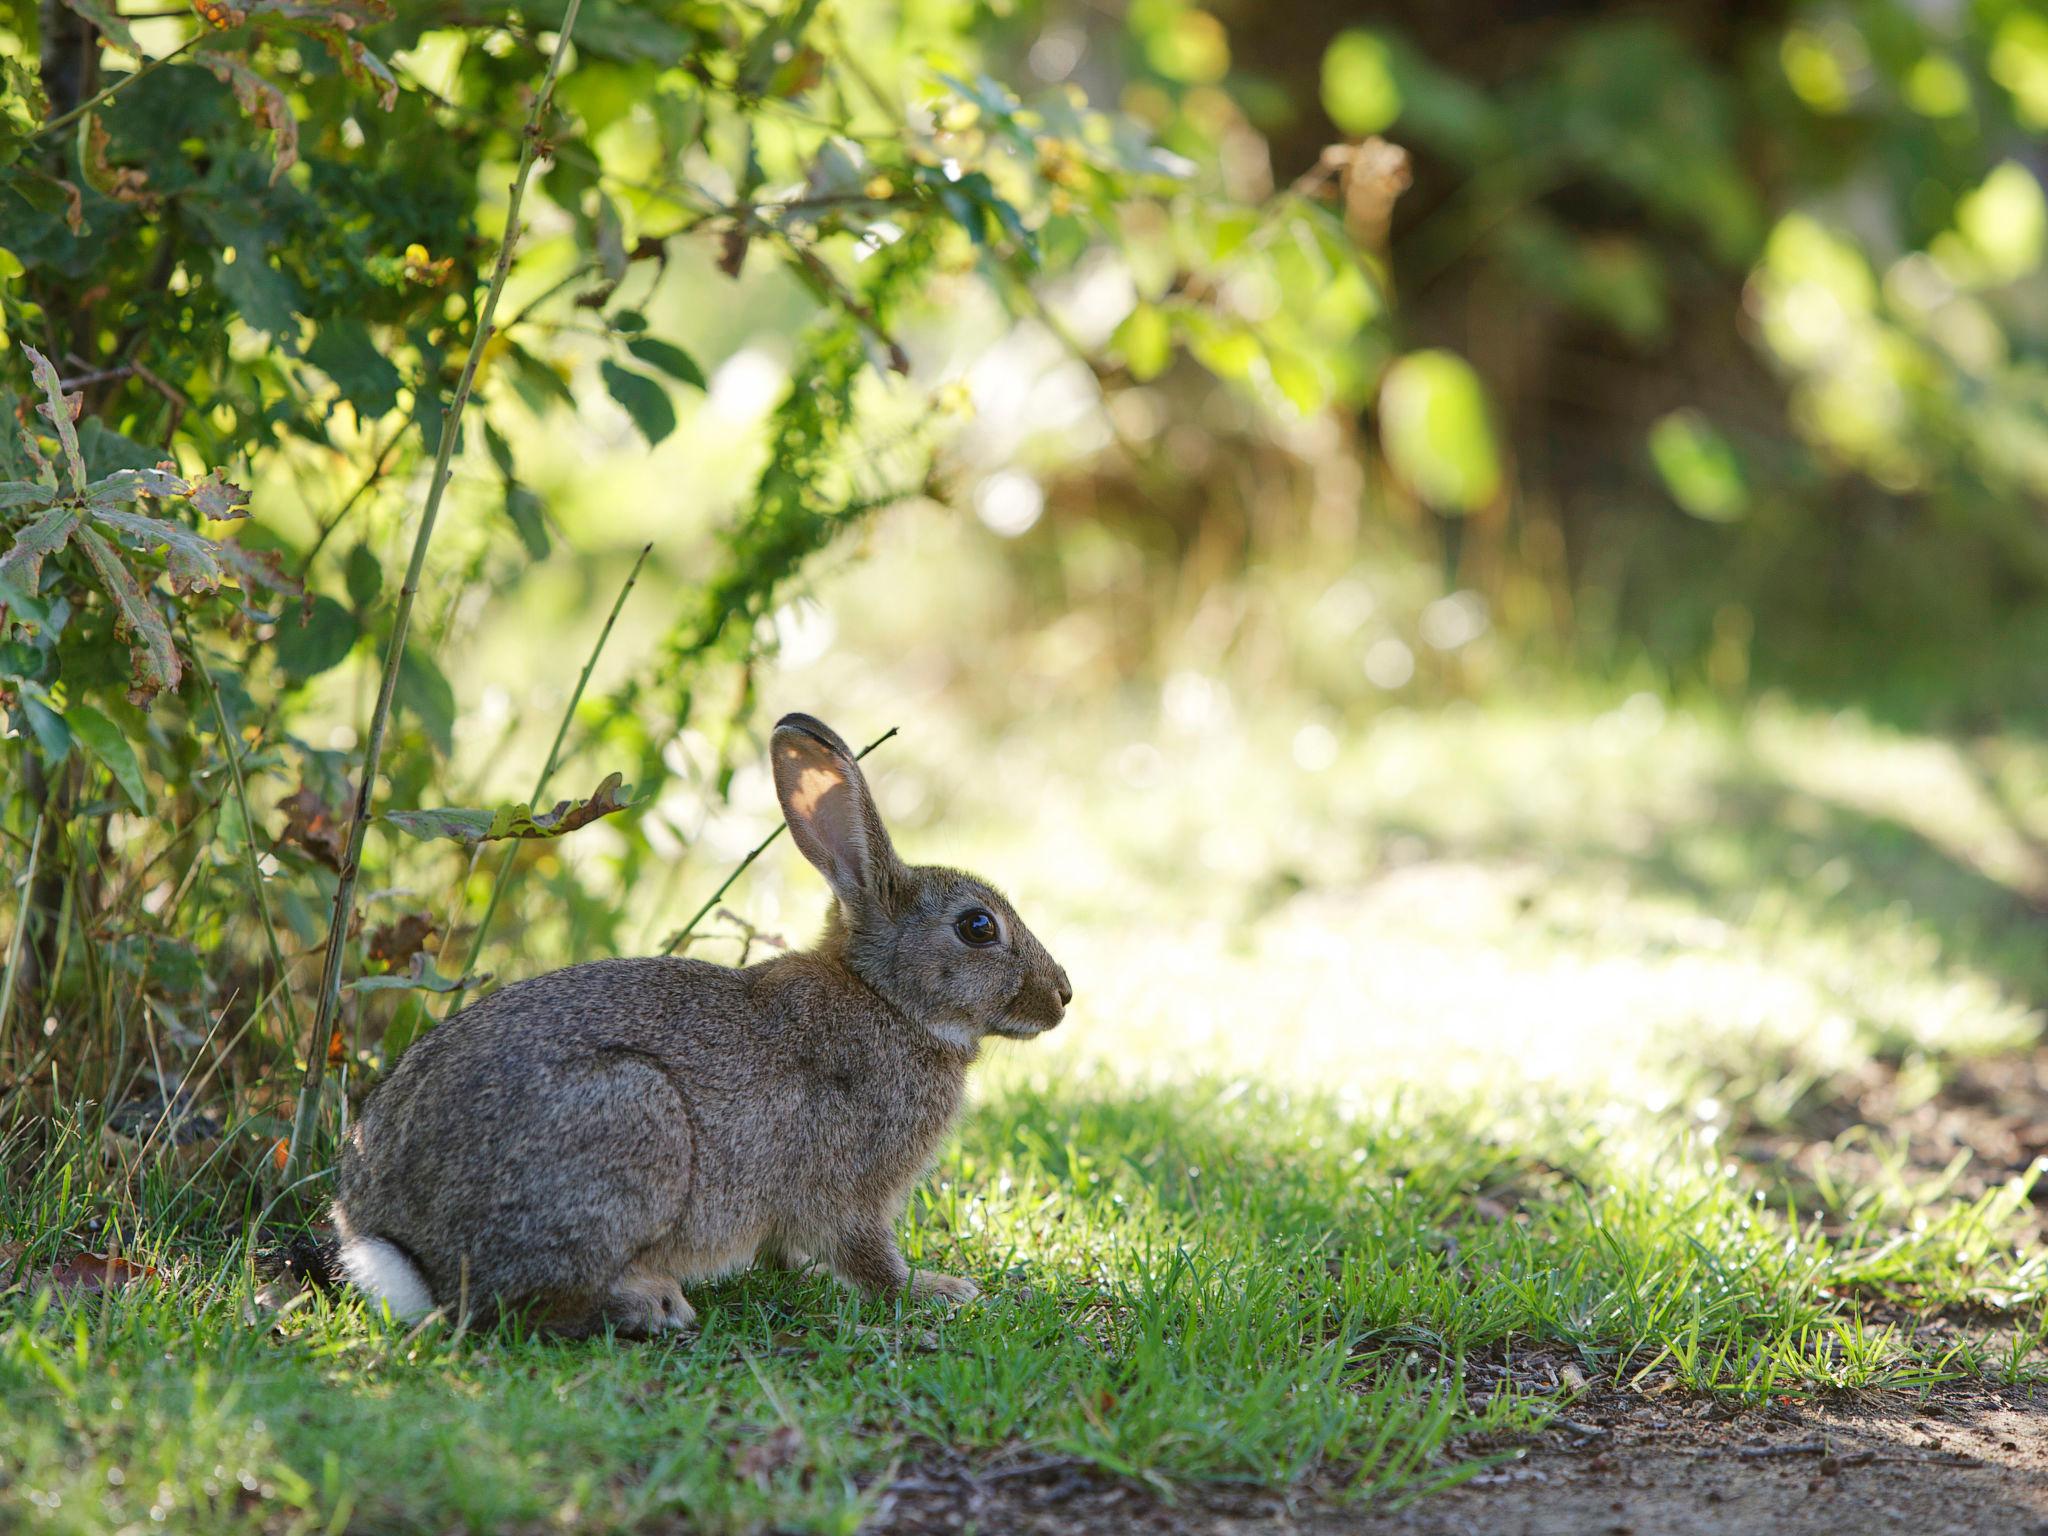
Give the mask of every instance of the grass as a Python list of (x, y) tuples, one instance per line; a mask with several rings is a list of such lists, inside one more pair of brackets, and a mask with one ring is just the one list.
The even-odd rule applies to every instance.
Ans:
[[(35, 1244), (24, 1267), (114, 1240), (161, 1276), (103, 1296), (16, 1289), (0, 1305), (0, 1521), (62, 1530), (627, 1529), (680, 1517), (702, 1531), (853, 1531), (927, 1447), (1070, 1456), (1168, 1492), (1212, 1479), (1311, 1486), (1340, 1497), (1398, 1498), (1467, 1473), (1559, 1409), (1550, 1372), (1515, 1373), (1529, 1355), (1570, 1361), (1589, 1382), (1745, 1398), (2043, 1374), (2048, 1283), (2027, 1170), (1936, 1167), (1889, 1129), (1815, 1134), (1816, 1115), (1874, 1072), (1924, 1100), (1969, 1061), (2032, 1046), (2048, 976), (2040, 919), (2048, 750), (2019, 737), (1948, 743), (1768, 705), (1739, 717), (1667, 711), (1643, 697), (1613, 706), (1386, 715), (1314, 773), (1284, 760), (1299, 721), (1258, 716), (1131, 734), (1068, 731), (1007, 749), (993, 786), (1039, 785), (1032, 823), (935, 787), (967, 780), (933, 731), (884, 780), (929, 779), (928, 829), (907, 817), (901, 841), (999, 874), (1075, 977), (1082, 1001), (1054, 1040), (997, 1054), (905, 1234), (913, 1260), (975, 1275), (991, 1297), (956, 1314), (855, 1303), (818, 1280), (752, 1274), (696, 1293), (703, 1335), (678, 1346), (573, 1345), (391, 1325), (344, 1298), (266, 1307), (248, 1262), (246, 1191), (166, 1161), (125, 1182), (108, 1172), (89, 1105), (62, 1146), (0, 1197), (0, 1237)], [(1747, 1148), (1801, 1142), (1803, 1179)], [(763, 870), (754, 910), (778, 908), (788, 866)]]

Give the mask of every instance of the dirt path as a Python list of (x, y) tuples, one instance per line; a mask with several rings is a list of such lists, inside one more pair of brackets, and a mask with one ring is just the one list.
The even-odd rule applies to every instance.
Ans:
[(976, 1468), (939, 1459), (903, 1471), (867, 1531), (899, 1536), (974, 1532), (1015, 1536), (1563, 1536), (1873, 1536), (2048, 1536), (2048, 1398), (1979, 1389), (1918, 1395), (1889, 1394), (1723, 1415), (1714, 1404), (1617, 1396), (1580, 1405), (1565, 1427), (1470, 1483), (1395, 1512), (1216, 1490), (1170, 1503), (1057, 1458), (1030, 1458)]

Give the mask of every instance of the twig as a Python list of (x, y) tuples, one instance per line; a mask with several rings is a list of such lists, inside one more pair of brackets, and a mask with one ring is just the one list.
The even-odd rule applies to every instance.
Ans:
[(157, 58), (145, 60), (138, 69), (124, 76), (89, 99), (61, 115), (46, 122), (29, 137), (32, 141), (57, 131), (77, 121), (132, 85), (191, 50), (206, 35), (203, 31), (195, 34), (169, 53)]
[[(670, 955), (687, 940), (704, 917), (714, 909), (726, 893), (752, 863), (760, 857), (786, 829), (786, 823), (779, 823), (772, 831), (751, 849), (714, 892), (692, 916), (686, 924), (666, 941), (659, 953)], [(892, 727), (856, 754), (856, 759), (862, 759), (899, 732), (897, 727)]]
[[(651, 542), (643, 546), (613, 604), (573, 690), (529, 800), (538, 805), (555, 770), (576, 711), (613, 628), (653, 546)], [(464, 979), (474, 972), (494, 915), (508, 886), (518, 847), (516, 840), (508, 845), (498, 866), (487, 905), (477, 925), (466, 960), (454, 974)], [(465, 990), (458, 982), (443, 1018), (451, 1017), (460, 1009)], [(479, 843), (471, 856), (463, 886), (481, 858), (483, 845)], [(454, 920), (452, 913), (445, 948), (453, 943)], [(462, 899), (458, 888), (457, 903)]]
[(505, 227), (475, 333), (441, 429), (433, 472), (394, 616), (381, 687), (372, 715), (345, 854), (337, 880), (312, 1038), (297, 1105), (284, 1175), (287, 1187), (296, 1183), (316, 1125), (328, 1035), (338, 1006), (347, 935), (354, 910), (355, 887), (412, 609), (445, 490), (451, 476), (453, 450), (480, 361), (487, 350), (497, 306), (508, 278), (520, 229), (520, 205), (542, 145), (541, 125), (551, 106), (557, 76), (568, 48), (581, 0), (568, 0), (556, 42), (522, 134), (520, 158), (509, 193)]
[[(229, 724), (216, 686), (189, 624), (182, 622), (192, 659), (208, 694), (224, 753), (228, 756), (233, 788), (241, 814), (245, 859), (251, 891), (277, 978), (287, 1022), (287, 1040), (296, 1040), (301, 1029), (289, 981), (289, 972), (277, 940), (255, 843), (256, 823), (248, 797), (240, 760), (239, 740)], [(319, 1045), (321, 1055), (325, 1054), (324, 1043)]]
[(44, 817), (38, 816), (31, 843), (27, 868), (22, 887), (22, 898), (17, 910), (16, 922), (9, 949), (4, 978), (0, 980), (0, 1048), (4, 1048), (16, 989), (25, 933), (27, 928), (45, 821)]

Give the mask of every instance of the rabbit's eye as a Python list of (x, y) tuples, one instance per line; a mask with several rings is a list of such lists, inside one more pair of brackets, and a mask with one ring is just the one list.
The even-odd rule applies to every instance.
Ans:
[(965, 913), (956, 920), (955, 930), (962, 941), (972, 946), (983, 947), (995, 944), (1000, 936), (998, 925), (992, 915), (984, 909), (975, 908)]

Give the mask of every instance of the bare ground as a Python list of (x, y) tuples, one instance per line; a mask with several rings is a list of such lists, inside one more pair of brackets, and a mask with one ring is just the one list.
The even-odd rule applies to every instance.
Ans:
[(1967, 1388), (1920, 1394), (1881, 1394), (1726, 1413), (1720, 1404), (1613, 1394), (1584, 1403), (1535, 1445), (1503, 1450), (1499, 1465), (1460, 1486), (1394, 1509), (1343, 1503), (1318, 1492), (1287, 1495), (1207, 1488), (1172, 1498), (1061, 1458), (1021, 1457), (977, 1465), (936, 1452), (894, 1479), (866, 1531), (893, 1536), (982, 1533), (993, 1536), (1435, 1536), (1701, 1536), (1911, 1533), (1915, 1536), (2048, 1536), (2048, 1400), (2024, 1392)]

